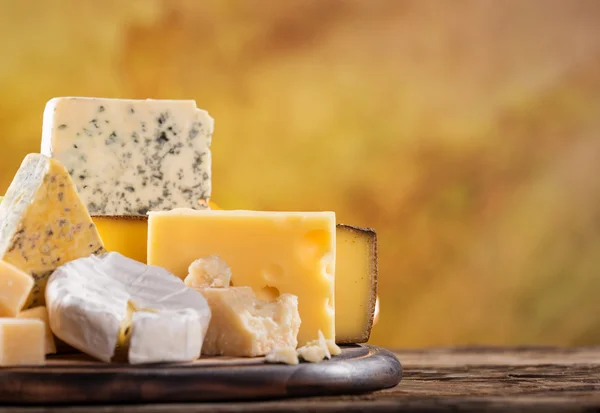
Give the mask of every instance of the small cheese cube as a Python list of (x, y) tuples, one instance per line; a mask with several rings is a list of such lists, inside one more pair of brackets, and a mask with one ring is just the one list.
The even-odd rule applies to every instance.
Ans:
[(298, 364), (299, 362), (298, 356), (295, 347), (276, 347), (272, 350), (266, 355), (265, 360), (268, 363), (281, 363), (285, 364), (294, 365)]
[(39, 154), (29, 154), (25, 158), (6, 193), (4, 200), (0, 205), (0, 258), (34, 277), (34, 286), (23, 308), (43, 305), (45, 301), (44, 294), (48, 278), (56, 268), (72, 260), (103, 252), (103, 245), (95, 226), (81, 200), (65, 167), (57, 161)]
[(300, 326), (300, 318), (298, 312), (298, 298), (290, 294), (282, 294), (275, 301), (269, 302), (258, 300), (250, 287), (232, 287), (230, 288), (214, 288), (198, 289), (207, 300), (211, 310), (212, 318), (202, 348), (202, 354), (247, 357), (264, 356), (274, 348), (279, 346), (296, 347), (298, 331)]
[(207, 257), (201, 258), (193, 262), (188, 269), (188, 275), (184, 281), (187, 286), (194, 288), (204, 288), (208, 287), (219, 288), (230, 287), (231, 271), (228, 265), (219, 257), (215, 255), (212, 255)]
[(53, 334), (49, 326), (47, 308), (43, 305), (20, 312), (17, 316), (17, 318), (30, 319), (35, 319), (39, 320), (43, 322), (45, 326), (45, 354), (52, 354), (56, 353), (56, 346)]
[(45, 361), (45, 327), (43, 321), (31, 319), (7, 318), (0, 318), (0, 366), (29, 365), (42, 365)]
[(146, 263), (147, 259), (147, 216), (92, 216), (92, 219), (97, 228), (106, 250), (110, 252), (117, 252), (127, 257), (135, 260), (139, 262)]
[(34, 281), (32, 277), (14, 266), (4, 261), (0, 261), (0, 317), (13, 317), (17, 315), (25, 303), (34, 285)]
[(175, 209), (164, 212), (150, 212), (148, 224), (148, 264), (162, 267), (183, 279), (187, 276), (189, 264), (201, 256), (218, 255), (231, 267), (231, 285), (251, 287), (259, 298), (270, 300), (282, 293), (294, 294), (298, 297), (300, 316), (302, 320), (298, 340), (302, 344), (317, 337), (318, 330), (322, 331), (326, 338), (335, 339), (334, 283), (336, 251), (335, 214), (331, 212), (272, 212)]
[(177, 207), (206, 208), (211, 191), (211, 144), (214, 122), (207, 112), (197, 108), (194, 100), (139, 100), (72, 97), (60, 97), (49, 100), (44, 110), (41, 153), (61, 161), (68, 169), (90, 214), (108, 216), (135, 215), (144, 216), (148, 210), (167, 210)]

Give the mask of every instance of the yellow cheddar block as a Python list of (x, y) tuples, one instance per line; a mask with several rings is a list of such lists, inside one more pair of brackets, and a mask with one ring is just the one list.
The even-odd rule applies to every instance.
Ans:
[(336, 293), (336, 343), (362, 343), (368, 341), (373, 323), (377, 290), (377, 241), (376, 234), (373, 230), (338, 224), (337, 231)]
[(0, 318), (0, 366), (31, 365), (42, 365), (45, 361), (45, 327), (43, 321), (31, 319), (7, 318)]
[(52, 354), (56, 353), (56, 346), (53, 334), (49, 326), (47, 307), (43, 306), (39, 306), (20, 312), (17, 316), (17, 318), (30, 319), (35, 319), (39, 320), (43, 322), (45, 327), (45, 354)]
[(112, 252), (118, 252), (127, 257), (146, 264), (147, 254), (147, 216), (91, 216), (103, 242), (106, 250)]
[(277, 212), (231, 211), (178, 209), (166, 212), (149, 212), (148, 231), (148, 264), (162, 266), (184, 280), (190, 264), (197, 259), (211, 255), (218, 255), (228, 264), (232, 272), (231, 281), (234, 286), (250, 286), (261, 300), (275, 299), (281, 292), (298, 296), (301, 324), (298, 338), (299, 346), (317, 338), (320, 329), (328, 340), (335, 338), (334, 282), (336, 245), (335, 216), (334, 212)]
[(0, 260), (0, 317), (15, 317), (23, 307), (34, 285), (34, 281), (31, 276), (14, 266), (6, 262)]

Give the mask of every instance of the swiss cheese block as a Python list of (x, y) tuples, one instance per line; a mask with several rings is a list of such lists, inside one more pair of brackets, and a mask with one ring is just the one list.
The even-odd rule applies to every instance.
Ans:
[(197, 108), (193, 100), (139, 100), (62, 97), (50, 100), (45, 107), (42, 137), (42, 153), (60, 161), (67, 167), (90, 214), (114, 216), (129, 215), (144, 215), (149, 210), (168, 210), (176, 207), (205, 208), (211, 192), (211, 154), (210, 150), (213, 128), (213, 120), (206, 111)]
[(373, 230), (338, 224), (337, 229), (336, 295), (336, 343), (362, 343), (368, 341), (372, 327), (377, 291), (377, 241), (376, 234)]
[(300, 344), (316, 338), (320, 329), (327, 338), (335, 338), (334, 282), (336, 241), (335, 228), (335, 214), (331, 212), (277, 212), (231, 211), (177, 209), (165, 212), (153, 212), (149, 213), (148, 264), (161, 266), (181, 278), (187, 277), (189, 265), (199, 257), (218, 255), (228, 264), (232, 271), (231, 281), (234, 286), (250, 286), (260, 299), (274, 299), (282, 292), (298, 296), (300, 317), (302, 321), (298, 338)]
[(274, 300), (268, 302), (257, 299), (251, 287), (232, 287), (230, 288), (208, 288), (199, 290), (207, 300), (211, 309), (212, 317), (203, 345), (202, 354), (215, 356), (219, 355), (245, 357), (264, 356), (276, 347), (297, 347), (297, 336), (301, 322), (298, 312), (298, 298), (290, 294), (282, 294)]
[(58, 266), (75, 259), (104, 251), (103, 245), (95, 226), (80, 198), (65, 167), (58, 161), (39, 154), (31, 154), (26, 156), (11, 184), (0, 207), (0, 259), (12, 264), (32, 276), (34, 280), (34, 286), (26, 303), (25, 308), (44, 304), (44, 290), (49, 276)]
[(45, 363), (45, 326), (42, 321), (33, 319), (5, 318), (0, 318), (0, 366), (31, 365), (41, 365)]
[(30, 319), (35, 319), (39, 320), (43, 322), (45, 327), (45, 354), (51, 354), (56, 353), (56, 346), (53, 334), (49, 326), (47, 307), (43, 306), (39, 306), (20, 312), (17, 316), (17, 318)]
[(15, 317), (24, 305), (34, 285), (34, 281), (31, 276), (14, 266), (4, 261), (0, 261), (0, 317)]
[(147, 256), (147, 216), (91, 216), (104, 243), (106, 251), (118, 252), (123, 255), (134, 260), (145, 263)]

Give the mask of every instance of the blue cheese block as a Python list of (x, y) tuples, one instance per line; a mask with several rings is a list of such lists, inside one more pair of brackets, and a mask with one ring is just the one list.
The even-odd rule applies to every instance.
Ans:
[(145, 215), (147, 211), (167, 210), (179, 208), (205, 209), (211, 193), (211, 154), (210, 149), (214, 122), (207, 112), (197, 108), (193, 100), (136, 100), (70, 97), (53, 98), (47, 103), (44, 114), (41, 153), (56, 159), (66, 166), (89, 213), (96, 216)]

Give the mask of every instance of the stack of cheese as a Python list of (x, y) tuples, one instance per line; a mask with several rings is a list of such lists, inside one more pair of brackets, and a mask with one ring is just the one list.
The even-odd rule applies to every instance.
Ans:
[[(375, 304), (377, 266), (375, 232), (337, 224), (333, 212), (272, 212), (212, 210), (208, 208), (211, 191), (211, 143), (214, 120), (192, 101), (56, 98), (47, 103), (44, 118), (41, 154), (28, 154), (0, 206), (0, 259), (22, 271), (31, 281), (31, 293), (23, 292), (23, 309), (47, 304), (52, 332), (70, 345), (107, 362), (114, 359), (123, 348), (130, 362), (191, 361), (200, 354), (254, 356), (269, 354), (269, 361), (286, 360), (299, 344), (301, 359), (316, 361), (337, 352), (335, 344), (365, 342), (369, 337)], [(201, 282), (213, 267), (227, 273), (227, 283), (220, 275)], [(159, 332), (167, 325), (174, 329), (167, 338)], [(196, 338), (178, 341), (177, 336)], [(172, 300), (173, 294), (186, 298)]]

